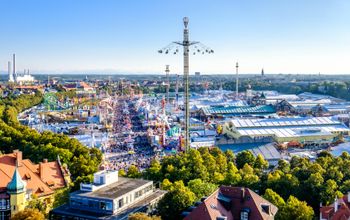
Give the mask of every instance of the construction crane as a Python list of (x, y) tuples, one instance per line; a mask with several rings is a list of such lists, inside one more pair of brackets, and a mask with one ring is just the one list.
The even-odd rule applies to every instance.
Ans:
[[(189, 57), (190, 51), (193, 55), (197, 54), (214, 53), (214, 51), (208, 47), (201, 43), (197, 41), (189, 41), (189, 32), (188, 25), (189, 21), (188, 17), (184, 17), (183, 20), (184, 27), (183, 34), (183, 41), (175, 41), (171, 43), (157, 52), (162, 53), (168, 54), (171, 52), (176, 55), (179, 51), (179, 48), (182, 47), (183, 49), (184, 67), (183, 65), (184, 72), (184, 76), (183, 81), (184, 81), (185, 113), (185, 146), (186, 152), (189, 150), (190, 144), (189, 125), (190, 127), (189, 116), (190, 118), (189, 109)], [(192, 51), (189, 50), (192, 49)]]

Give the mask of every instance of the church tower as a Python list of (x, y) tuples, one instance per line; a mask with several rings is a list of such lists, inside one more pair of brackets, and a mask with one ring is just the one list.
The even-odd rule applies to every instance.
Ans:
[(26, 184), (22, 179), (19, 173), (18, 168), (17, 166), (16, 166), (11, 182), (8, 183), (7, 187), (7, 191), (10, 196), (11, 215), (13, 215), (20, 211), (24, 210), (26, 203), (25, 195), (26, 193)]

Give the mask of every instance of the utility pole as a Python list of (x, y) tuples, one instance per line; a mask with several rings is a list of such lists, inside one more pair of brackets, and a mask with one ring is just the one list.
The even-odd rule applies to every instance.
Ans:
[(167, 46), (157, 52), (168, 54), (175, 47), (173, 54), (178, 54), (180, 45), (183, 49), (183, 68), (184, 74), (183, 78), (184, 84), (184, 95), (185, 101), (184, 99), (185, 111), (185, 147), (186, 153), (190, 147), (190, 140), (189, 129), (190, 125), (189, 121), (190, 117), (189, 110), (189, 59), (190, 47), (193, 46), (193, 56), (197, 53), (214, 53), (214, 51), (201, 43), (197, 41), (189, 41), (189, 32), (188, 25), (189, 21), (188, 17), (184, 17), (183, 20), (184, 27), (183, 34), (183, 41), (176, 41), (171, 43)]

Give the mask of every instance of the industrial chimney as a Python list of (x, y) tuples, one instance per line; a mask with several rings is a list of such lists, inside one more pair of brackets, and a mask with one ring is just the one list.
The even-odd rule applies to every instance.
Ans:
[(14, 80), (11, 70), (11, 61), (8, 61), (8, 81), (10, 82), (14, 82)]
[(16, 60), (15, 62), (16, 58), (14, 53), (13, 55), (13, 76), (15, 79), (16, 75), (16, 62), (15, 64)]

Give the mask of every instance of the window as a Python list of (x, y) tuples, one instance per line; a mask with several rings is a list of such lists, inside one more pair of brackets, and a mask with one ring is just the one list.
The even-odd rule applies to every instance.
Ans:
[(113, 210), (113, 206), (111, 202), (107, 202), (106, 205), (106, 210), (108, 211), (112, 211)]
[(119, 209), (120, 208), (124, 205), (123, 202), (123, 198), (119, 199), (118, 204)]
[(244, 220), (249, 220), (248, 215), (249, 213), (246, 211), (241, 211), (241, 218), (239, 219)]
[(135, 199), (139, 197), (140, 196), (140, 192), (138, 191), (136, 192), (135, 193), (134, 199), (135, 197)]
[(102, 210), (106, 210), (106, 203), (104, 202), (100, 202), (100, 209)]
[(0, 210), (8, 209), (9, 207), (9, 201), (6, 199), (0, 199)]

